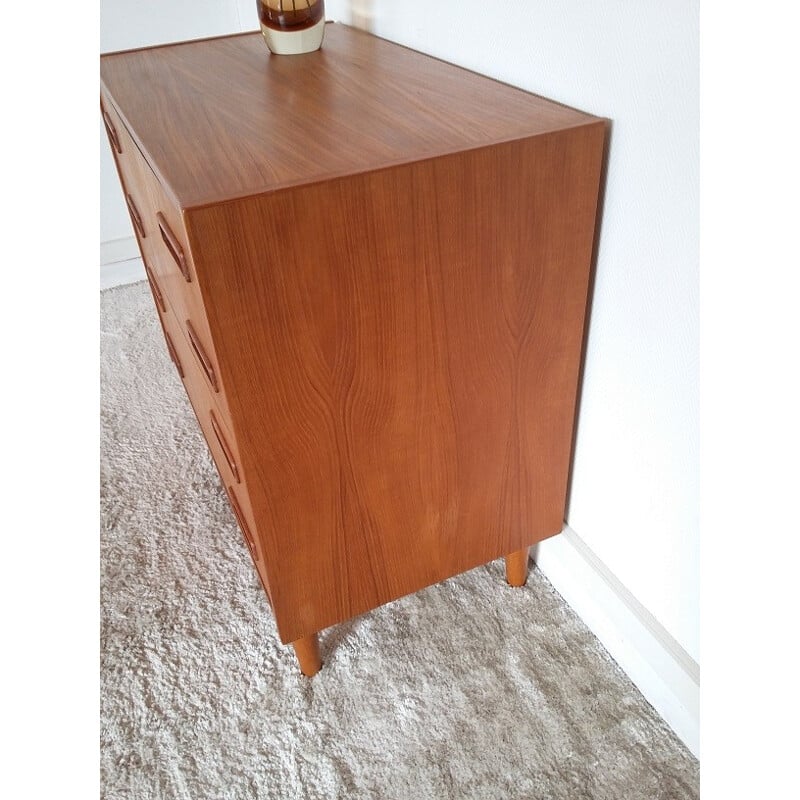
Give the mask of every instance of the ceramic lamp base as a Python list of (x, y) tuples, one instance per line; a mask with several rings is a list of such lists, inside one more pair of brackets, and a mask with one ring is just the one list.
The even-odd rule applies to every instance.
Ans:
[(278, 55), (288, 55), (312, 52), (320, 48), (323, 40), (325, 25), (324, 18), (313, 26), (299, 31), (280, 31), (267, 27), (262, 22), (261, 27), (263, 36), (268, 47), (271, 52)]

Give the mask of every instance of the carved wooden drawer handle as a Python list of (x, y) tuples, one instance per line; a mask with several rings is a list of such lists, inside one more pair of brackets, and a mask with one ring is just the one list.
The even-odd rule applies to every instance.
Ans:
[(255, 561), (259, 561), (259, 556), (255, 546), (255, 542), (246, 523), (241, 509), (232, 487), (227, 487), (232, 509), (252, 557)]
[(122, 149), (116, 129), (110, 116), (106, 110), (102, 108), (102, 117), (108, 134), (113, 146), (117, 153), (122, 154)]
[(162, 212), (158, 212), (157, 217), (158, 223), (162, 238), (169, 251), (187, 282), (191, 282), (191, 276), (187, 262), (182, 248), (177, 238), (171, 230), (165, 217)]
[(237, 483), (241, 482), (237, 465), (234, 458), (233, 453), (228, 444), (223, 434), (220, 426), (214, 414), (213, 410), (210, 410), (210, 416), (212, 427), (230, 469)]
[(183, 369), (176, 351), (169, 335), (165, 329), (164, 333), (170, 357), (176, 367), (180, 377), (183, 379), (184, 375)]
[(214, 369), (211, 360), (207, 355), (190, 321), (186, 320), (186, 326), (189, 339), (196, 356), (215, 392), (220, 392), (219, 387)]
[(142, 220), (131, 194), (126, 193), (126, 203), (135, 228), (140, 238), (146, 238), (146, 234)]
[(162, 312), (166, 312), (166, 304), (156, 281), (156, 280), (149, 267), (145, 263), (145, 269), (148, 281), (156, 300), (157, 304)]

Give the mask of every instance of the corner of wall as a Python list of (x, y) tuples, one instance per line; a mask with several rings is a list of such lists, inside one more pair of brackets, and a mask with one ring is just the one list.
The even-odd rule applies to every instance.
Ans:
[(595, 635), (637, 688), (694, 755), (699, 757), (699, 666), (669, 633), (620, 582), (568, 525), (561, 534), (536, 545), (533, 556), (537, 566), (545, 576)]

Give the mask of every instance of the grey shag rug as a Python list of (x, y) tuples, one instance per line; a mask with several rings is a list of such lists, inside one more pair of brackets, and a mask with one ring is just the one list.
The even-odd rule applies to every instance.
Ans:
[(423, 800), (427, 798), (674, 799), (698, 797), (698, 764), (537, 569), (523, 590), (507, 587), (499, 560), (321, 633), (324, 669), (311, 681), (299, 674), (292, 650), (279, 643), (268, 606), (177, 375), (168, 357), (147, 285), (141, 283), (101, 293), (101, 562), (101, 777), (103, 798), (210, 800), (372, 798)]

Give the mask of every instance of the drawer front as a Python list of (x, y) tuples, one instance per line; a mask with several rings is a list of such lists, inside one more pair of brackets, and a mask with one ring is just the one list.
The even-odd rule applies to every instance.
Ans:
[(238, 447), (231, 430), (230, 417), (217, 405), (215, 395), (210, 389), (192, 345), (189, 341), (173, 311), (169, 307), (167, 312), (161, 315), (164, 331), (175, 352), (184, 386), (198, 418), (215, 460), (223, 473), (226, 484), (241, 485), (244, 478)]
[(153, 264), (155, 271), (163, 278), (170, 303), (174, 308), (188, 309), (193, 300), (202, 309), (194, 266), (185, 236), (180, 214), (176, 212), (154, 174), (148, 183), (149, 201), (153, 211), (152, 224), (156, 233), (152, 245)]
[(111, 103), (101, 95), (101, 113), (121, 181), (123, 194), (140, 248), (142, 250), (147, 239), (152, 237), (153, 232), (150, 220), (152, 211), (148, 187), (148, 176), (144, 169), (146, 165), (137, 147), (131, 138), (124, 124)]
[(152, 173), (129, 134), (126, 127), (110, 102), (101, 93), (101, 112), (119, 175), (122, 189), (144, 264), (147, 279), (163, 326), (163, 315), (167, 313), (168, 306), (162, 279), (157, 276), (153, 268), (155, 261), (152, 251), (157, 228), (154, 224), (156, 214), (152, 200), (149, 185), (152, 180)]
[(229, 411), (220, 376), (218, 363), (195, 273), (180, 212), (169, 199), (111, 103), (101, 96), (101, 111), (118, 167), (125, 197), (156, 303), (162, 314), (167, 306), (173, 311), (192, 347), (192, 357), (196, 360), (217, 403), (227, 416)]
[(191, 344), (193, 357), (200, 368), (209, 389), (214, 393), (216, 402), (229, 416), (229, 410), (220, 376), (219, 365), (186, 238), (181, 216), (175, 209), (147, 164), (143, 162), (143, 168), (150, 174), (147, 183), (148, 197), (144, 204), (147, 211), (147, 228), (154, 232), (145, 240), (143, 251), (155, 277), (184, 334)]
[(241, 465), (238, 448), (227, 420), (216, 405), (206, 385), (205, 379), (192, 356), (191, 345), (183, 334), (173, 312), (169, 310), (160, 316), (169, 354), (183, 383), (214, 462), (216, 466), (246, 545), (251, 554), (266, 592), (270, 597), (263, 557), (263, 549), (258, 537), (245, 477)]
[(218, 470), (236, 520), (270, 602), (271, 598), (263, 557), (263, 550), (258, 538), (251, 505), (235, 439), (231, 431), (229, 411), (220, 380), (216, 357), (180, 215), (165, 193), (112, 104), (101, 93), (101, 112), (121, 181), (124, 196), (140, 248), (148, 281), (158, 313), (168, 352), (184, 385), (212, 457)]
[(125, 127), (115, 108), (108, 98), (101, 92), (100, 102), (102, 119), (106, 130), (114, 157), (118, 160), (123, 157), (127, 157), (128, 144), (125, 140), (124, 136), (127, 132)]

